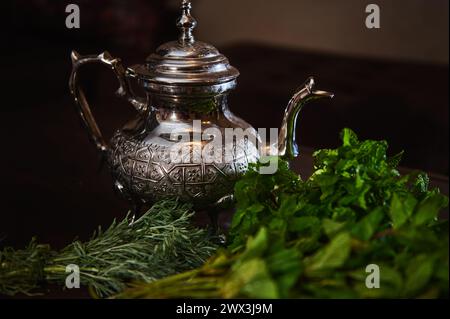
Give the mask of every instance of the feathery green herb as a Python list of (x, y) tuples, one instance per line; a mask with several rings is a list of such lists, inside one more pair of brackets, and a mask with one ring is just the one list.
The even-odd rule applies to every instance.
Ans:
[(191, 218), (194, 213), (189, 205), (172, 200), (157, 202), (148, 212), (136, 220), (128, 216), (120, 222), (114, 222), (105, 232), (100, 228), (87, 243), (75, 241), (59, 252), (51, 250), (50, 245), (39, 245), (34, 238), (25, 250), (14, 250), (8, 247), (0, 251), (0, 294), (14, 295), (18, 293), (31, 294), (35, 293), (43, 282), (57, 284), (64, 288), (66, 276), (66, 265), (74, 264), (79, 267), (81, 284), (90, 287), (92, 292), (101, 297), (120, 292), (131, 281), (148, 282), (200, 266), (217, 248), (205, 230), (193, 227)]

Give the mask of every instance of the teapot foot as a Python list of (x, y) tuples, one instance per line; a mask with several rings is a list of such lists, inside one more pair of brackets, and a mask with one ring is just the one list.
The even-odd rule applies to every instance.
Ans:
[(132, 212), (133, 217), (136, 216), (140, 216), (142, 208), (143, 208), (143, 203), (139, 201), (136, 201), (130, 200), (131, 210), (131, 214)]
[(219, 222), (219, 214), (224, 211), (231, 208), (234, 203), (234, 196), (231, 194), (223, 197), (207, 208), (208, 215), (210, 220), (209, 230), (212, 237), (215, 242), (220, 245), (225, 245), (227, 238), (225, 233)]
[(219, 245), (221, 246), (225, 245), (226, 241), (226, 236), (224, 232), (220, 226), (218, 220), (219, 211), (214, 209), (210, 209), (209, 211), (208, 209), (208, 215), (210, 220), (210, 224), (208, 225), (208, 229), (209, 235), (211, 239), (214, 243)]
[(144, 208), (145, 204), (143, 201), (132, 196), (126, 192), (124, 187), (120, 182), (116, 180), (113, 188), (116, 193), (117, 194), (121, 197), (127, 201), (130, 208), (130, 212), (132, 217), (133, 222), (136, 216), (140, 216), (142, 213), (142, 209)]

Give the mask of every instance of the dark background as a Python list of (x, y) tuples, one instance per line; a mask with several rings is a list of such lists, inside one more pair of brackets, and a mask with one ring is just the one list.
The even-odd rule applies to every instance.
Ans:
[[(179, 11), (166, 1), (85, 1), (75, 1), (81, 8), (81, 29), (65, 28), (65, 6), (71, 2), (42, 0), (18, 0), (5, 3), (8, 13), (2, 37), (1, 115), (2, 123), (1, 189), (0, 246), (9, 245), (22, 248), (34, 234), (42, 242), (49, 242), (56, 248), (62, 247), (76, 237), (87, 239), (97, 225), (108, 225), (114, 217), (122, 217), (128, 209), (126, 203), (113, 194), (110, 175), (106, 169), (99, 171), (99, 158), (77, 116), (68, 88), (71, 65), (69, 56), (72, 48), (83, 54), (97, 54), (107, 49), (112, 55), (121, 57), (126, 65), (141, 63), (159, 44), (177, 38), (178, 32), (174, 24)], [(427, 171), (448, 191), (448, 64), (336, 54), (320, 50), (302, 49), (254, 42), (250, 40), (224, 44), (218, 47), (241, 72), (238, 89), (230, 95), (230, 106), (233, 111), (256, 127), (278, 127), (285, 107), (294, 89), (312, 74), (316, 77), (319, 88), (335, 92), (336, 98), (331, 102), (320, 102), (305, 108), (300, 116), (298, 138), (305, 155), (294, 167), (304, 173), (311, 167), (310, 154), (312, 149), (337, 147), (340, 129), (350, 126), (362, 138), (385, 139), (389, 141), (391, 155), (405, 149), (403, 167)], [(110, 71), (98, 66), (84, 68), (83, 78), (88, 96), (105, 136), (109, 136), (134, 115), (133, 108), (114, 96), (117, 83)], [(448, 41), (441, 44), (446, 50)]]

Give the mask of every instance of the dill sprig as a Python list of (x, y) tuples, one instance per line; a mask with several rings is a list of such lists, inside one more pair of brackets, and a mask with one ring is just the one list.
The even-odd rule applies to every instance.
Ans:
[(141, 217), (135, 220), (129, 214), (120, 222), (114, 221), (110, 227), (104, 231), (99, 227), (88, 242), (75, 241), (60, 251), (53, 251), (49, 245), (39, 245), (34, 238), (24, 250), (15, 250), (11, 248), (0, 249), (0, 294), (13, 295), (20, 293), (32, 295), (45, 283), (59, 284), (64, 288), (66, 276), (66, 265), (75, 264), (80, 268), (80, 285), (88, 286), (91, 292), (100, 297), (104, 297), (120, 292), (131, 282), (148, 282), (200, 266), (217, 248), (206, 231), (192, 226), (191, 218), (194, 213), (189, 204), (182, 204), (174, 200), (165, 200), (157, 203)]

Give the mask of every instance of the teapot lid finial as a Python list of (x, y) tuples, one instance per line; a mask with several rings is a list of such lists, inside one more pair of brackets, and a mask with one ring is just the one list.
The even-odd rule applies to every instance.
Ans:
[(191, 7), (192, 9), (191, 1), (187, 0), (183, 0), (181, 8), (182, 10), (182, 16), (178, 19), (177, 24), (181, 31), (181, 36), (180, 34), (179, 42), (183, 44), (190, 44), (194, 43), (193, 30), (196, 27), (197, 23), (196, 19), (191, 15)]
[(194, 40), (193, 31), (198, 22), (191, 15), (192, 4), (190, 0), (183, 0), (181, 8), (183, 13), (177, 22), (177, 27), (181, 30), (181, 34), (178, 40), (165, 43), (158, 47), (156, 51), (147, 57), (144, 64), (135, 65), (127, 68), (128, 75), (136, 77), (142, 83), (145, 88), (154, 93), (161, 93), (173, 95), (181, 95), (208, 94), (215, 95), (224, 93), (234, 88), (236, 84), (236, 79), (239, 75), (239, 71), (229, 64), (229, 60), (212, 45), (199, 41)]

